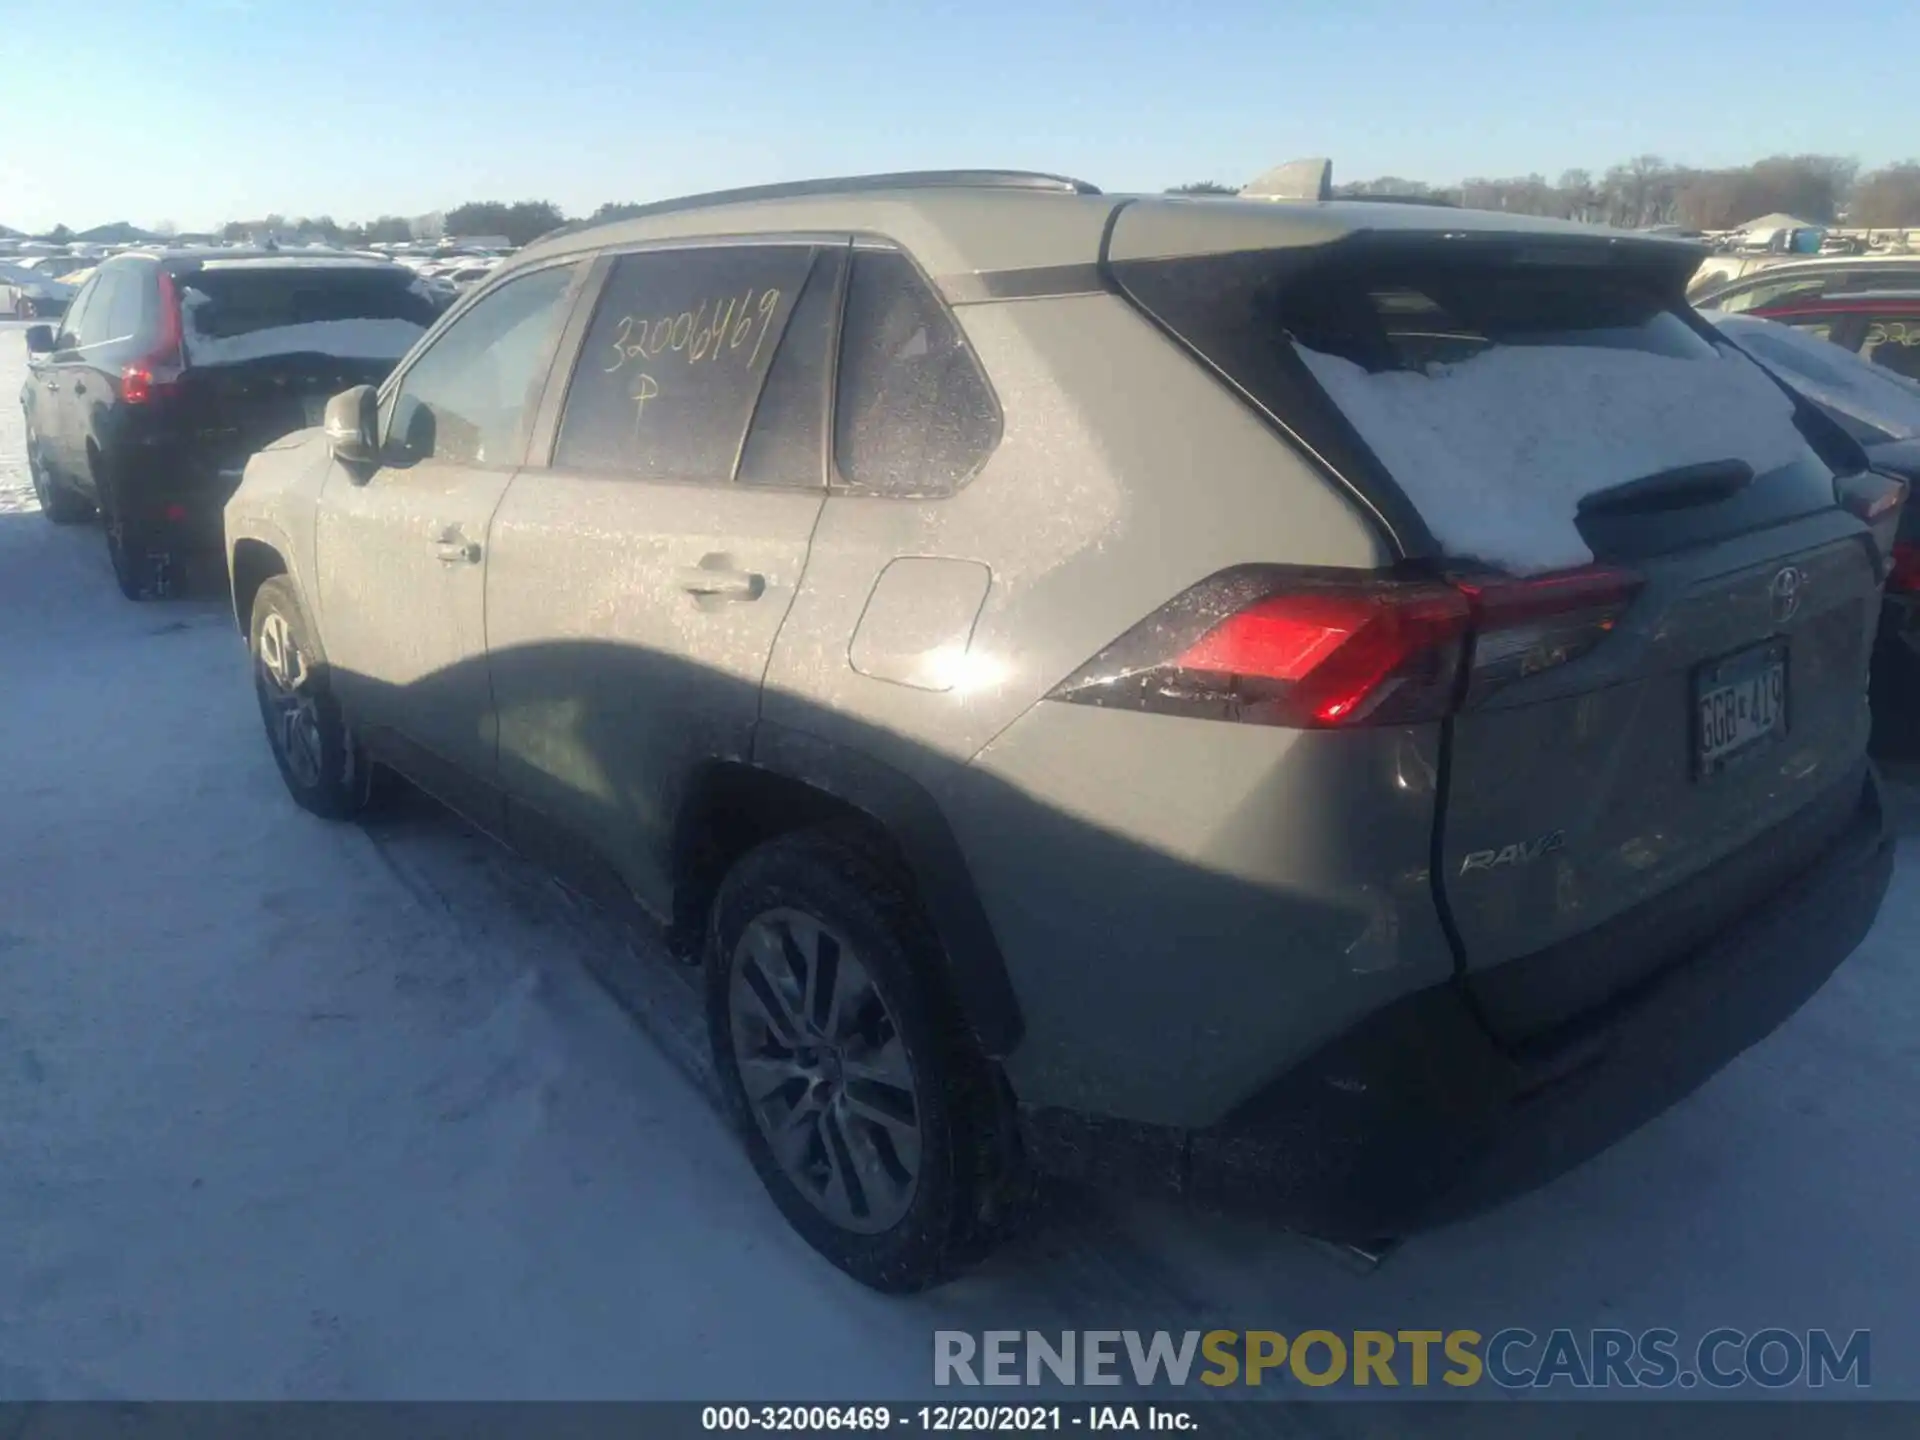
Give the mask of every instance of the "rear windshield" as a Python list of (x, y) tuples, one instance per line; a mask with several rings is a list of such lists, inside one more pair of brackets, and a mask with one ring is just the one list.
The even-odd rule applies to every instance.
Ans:
[(204, 269), (183, 278), (181, 295), (188, 360), (206, 366), (302, 353), (355, 359), (398, 361), (436, 318), (437, 308), (409, 271), (368, 268), (284, 267), (251, 269)]
[(1466, 258), (1437, 261), (1425, 256), (1308, 264), (1282, 252), (1146, 264), (1164, 273), (1122, 275), (1123, 285), (1255, 399), (1286, 421), (1329, 401), (1413, 506), (1446, 553), (1531, 572), (1587, 563), (1595, 557), (1578, 523), (1578, 501), (1594, 492), (1684, 466), (1743, 461), (1797, 512), (1832, 504), (1831, 476), (1796, 423), (1795, 403), (1749, 357), (1701, 336), (1654, 277), (1610, 266)]

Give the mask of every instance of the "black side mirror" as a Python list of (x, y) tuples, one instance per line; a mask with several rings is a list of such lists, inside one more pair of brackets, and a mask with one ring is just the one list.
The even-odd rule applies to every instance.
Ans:
[(25, 346), (30, 355), (51, 354), (55, 347), (55, 333), (52, 326), (44, 324), (28, 326), (24, 333)]
[(325, 407), (323, 429), (333, 456), (363, 483), (380, 464), (378, 429), (378, 394), (372, 385), (360, 385), (333, 396)]

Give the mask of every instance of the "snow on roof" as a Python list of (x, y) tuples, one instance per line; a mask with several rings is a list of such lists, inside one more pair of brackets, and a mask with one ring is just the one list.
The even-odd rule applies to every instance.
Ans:
[(1776, 212), (1756, 218), (1738, 227), (1736, 233), (1750, 233), (1758, 231), (1772, 232), (1783, 229), (1827, 229), (1827, 226), (1804, 220), (1782, 212)]
[(1303, 361), (1408, 495), (1445, 551), (1526, 574), (1586, 564), (1594, 558), (1576, 526), (1578, 502), (1595, 491), (1677, 466), (1740, 458), (1762, 474), (1804, 454), (1805, 442), (1793, 422), (1793, 403), (1761, 369), (1736, 351), (1685, 359), (1646, 351), (1589, 346), (1501, 345), (1456, 363), (1374, 373), (1351, 361), (1295, 345)]
[(370, 270), (382, 270), (392, 268), (389, 261), (335, 252), (317, 255), (288, 251), (271, 254), (229, 259), (211, 259), (200, 262), (203, 270), (285, 269), (290, 268), (340, 268)]

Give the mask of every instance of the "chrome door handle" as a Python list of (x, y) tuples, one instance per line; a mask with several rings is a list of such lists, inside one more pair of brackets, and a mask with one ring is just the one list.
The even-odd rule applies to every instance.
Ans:
[(676, 582), (684, 592), (694, 596), (736, 600), (756, 600), (765, 592), (765, 575), (752, 572), (694, 566), (677, 571)]
[(445, 565), (467, 564), (476, 563), (481, 559), (481, 547), (475, 542), (460, 540), (443, 539), (436, 544), (438, 559)]
[(58, 392), (61, 388), (57, 381), (52, 380), (48, 380), (43, 383), (43, 388), (50, 392)]

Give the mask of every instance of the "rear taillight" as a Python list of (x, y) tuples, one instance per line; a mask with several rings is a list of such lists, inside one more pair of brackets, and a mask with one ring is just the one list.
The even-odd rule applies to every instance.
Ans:
[(151, 351), (122, 367), (120, 399), (126, 404), (143, 405), (152, 403), (177, 383), (184, 368), (182, 313), (176, 288), (170, 275), (163, 271), (158, 276), (159, 321), (155, 343)]
[(1639, 577), (1599, 567), (1525, 580), (1480, 577), (1449, 581), (1386, 579), (1248, 565), (1221, 573), (1187, 591), (1109, 646), (1053, 691), (1051, 698), (1079, 703), (1300, 728), (1401, 724), (1436, 720), (1510, 682), (1577, 658), (1604, 639), (1639, 589)]
[(1898, 542), (1892, 548), (1892, 561), (1887, 586), (1890, 591), (1905, 594), (1920, 594), (1920, 542)]

